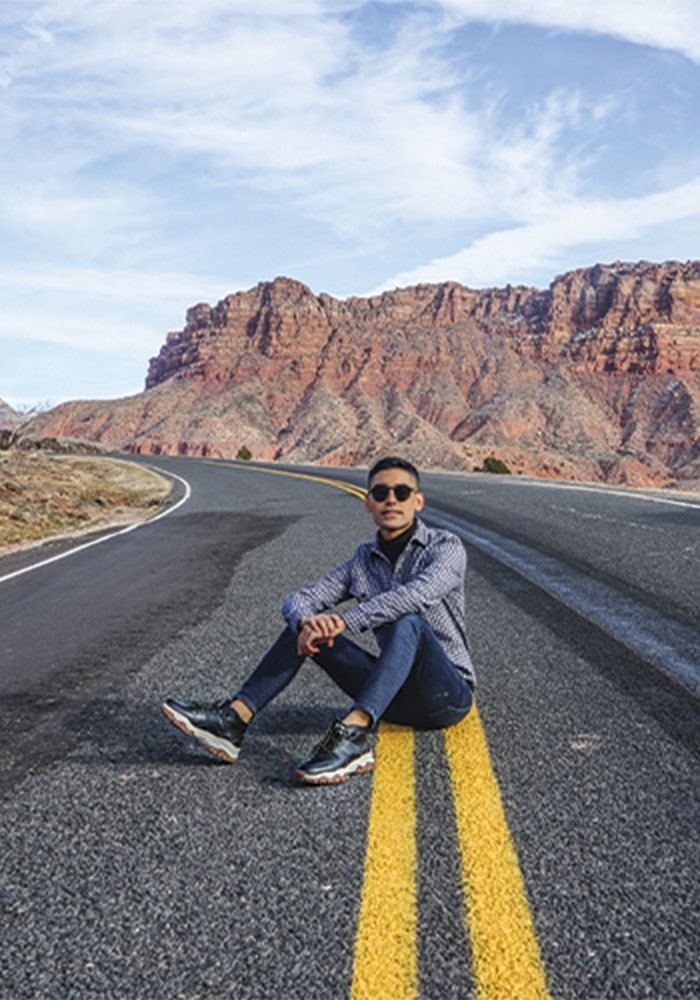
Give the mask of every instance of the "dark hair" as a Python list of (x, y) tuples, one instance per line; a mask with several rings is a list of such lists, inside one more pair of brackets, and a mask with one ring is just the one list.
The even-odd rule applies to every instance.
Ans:
[(409, 461), (399, 457), (393, 456), (388, 456), (377, 461), (369, 470), (367, 482), (368, 486), (370, 485), (374, 476), (382, 471), (392, 469), (401, 469), (411, 474), (415, 480), (417, 487), (420, 488), (420, 477), (417, 468)]

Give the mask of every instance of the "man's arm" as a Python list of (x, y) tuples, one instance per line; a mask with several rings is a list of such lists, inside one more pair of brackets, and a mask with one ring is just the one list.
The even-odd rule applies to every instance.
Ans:
[(466, 568), (466, 552), (460, 540), (454, 535), (444, 535), (435, 545), (420, 570), (407, 581), (362, 602), (356, 607), (343, 614), (347, 627), (353, 631), (361, 631), (390, 623), (407, 614), (422, 614), (430, 607), (438, 603), (450, 592), (457, 587), (463, 587)]
[(282, 605), (282, 614), (291, 628), (298, 632), (303, 619), (313, 618), (349, 597), (351, 559), (335, 568), (319, 580), (302, 588), (287, 598)]

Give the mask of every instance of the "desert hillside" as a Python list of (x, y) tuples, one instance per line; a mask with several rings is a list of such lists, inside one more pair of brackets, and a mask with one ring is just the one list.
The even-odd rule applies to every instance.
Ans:
[(423, 466), (470, 469), (494, 453), (515, 472), (633, 484), (700, 484), (700, 261), (598, 265), (559, 276), (546, 291), (521, 286), (475, 290), (453, 283), (414, 286), (369, 298), (335, 299), (284, 277), (229, 296), (214, 306), (199, 303), (188, 311), (184, 328), (168, 335), (157, 357), (151, 360), (144, 393), (117, 401), (67, 403), (37, 419), (36, 432), (93, 439), (108, 447), (135, 452), (233, 457), (245, 446), (255, 458), (340, 465), (365, 464), (386, 450), (412, 455)]
[(57, 535), (76, 534), (137, 522), (153, 515), (167, 499), (171, 489), (170, 481), (149, 469), (135, 464), (103, 457), (66, 455), (49, 455), (38, 452), (14, 449), (0, 452), (0, 555), (34, 544)]

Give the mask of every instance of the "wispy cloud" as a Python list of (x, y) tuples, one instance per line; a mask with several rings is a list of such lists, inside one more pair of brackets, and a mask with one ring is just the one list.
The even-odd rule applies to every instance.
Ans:
[(700, 7), (695, 0), (665, 0), (664, 4), (655, 0), (588, 0), (573, 4), (565, 0), (440, 0), (440, 5), (462, 20), (481, 20), (494, 23), (517, 23), (576, 32), (591, 32), (613, 36), (630, 42), (679, 52), (691, 59), (700, 62)]
[(453, 280), (472, 286), (493, 285), (509, 283), (527, 283), (529, 277), (555, 264), (565, 250), (589, 244), (616, 246), (662, 224), (671, 226), (690, 217), (700, 220), (700, 179), (679, 187), (642, 198), (612, 200), (584, 200), (550, 207), (539, 220), (516, 227), (491, 233), (478, 239), (470, 246), (452, 255), (434, 260), (427, 264), (398, 274), (384, 282), (368, 294), (375, 294), (388, 289), (425, 282), (429, 283)]
[[(700, 123), (692, 101), (700, 58), (700, 6), (696, 0), (589, 0), (575, 5), (563, 0), (391, 0), (367, 5), (356, 0), (201, 0), (188, 4), (162, 0), (2, 0), (0, 29), (8, 43), (0, 64), (1, 121), (0, 216), (5, 307), (0, 314), (0, 334), (16, 327), (77, 346), (124, 343), (129, 352), (181, 304), (218, 296), (282, 271), (335, 294), (452, 278), (471, 284), (502, 283), (561, 269), (562, 262), (630, 245), (665, 225), (699, 229), (697, 187)], [(667, 113), (638, 67), (669, 74), (664, 98), (679, 117)], [(534, 45), (546, 58), (518, 76), (511, 73)], [(562, 45), (581, 71), (568, 71)]]
[(156, 353), (164, 335), (157, 327), (129, 319), (121, 321), (96, 315), (81, 314), (77, 308), (68, 313), (59, 312), (49, 319), (44, 309), (26, 305), (21, 308), (3, 310), (0, 320), (7, 331), (9, 339), (36, 343), (57, 344), (87, 352), (139, 360), (143, 369), (149, 356)]
[(202, 301), (216, 302), (224, 296), (243, 287), (242, 283), (177, 272), (169, 273), (145, 272), (137, 270), (58, 267), (36, 270), (7, 267), (0, 270), (0, 340), (6, 338), (65, 345), (71, 348), (123, 358), (140, 359), (143, 366), (148, 357), (156, 353), (167, 331), (181, 327), (186, 309), (194, 303)]
[[(430, 220), (493, 217), (495, 204), (548, 187), (554, 174), (562, 181), (576, 171), (556, 143), (559, 130), (575, 115), (585, 115), (580, 96), (556, 97), (529, 110), (527, 125), (503, 131), (476, 89), (450, 69), (442, 50), (453, 22), (407, 8), (401, 29), (379, 49), (367, 49), (353, 35), (350, 22), (333, 15), (354, 5), (316, 2), (291, 3), (282, 16), (278, 4), (251, 5), (249, 17), (226, 18), (230, 3), (202, 3), (184, 15), (179, 4), (126, 0), (109, 7), (110, 20), (98, 18), (94, 3), (41, 3), (25, 26), (29, 37), (4, 75), (19, 91), (19, 108), (41, 116), (53, 146), (44, 152), (54, 185), (47, 191), (31, 168), (20, 201), (28, 226), (75, 212), (76, 226), (85, 212), (100, 220), (102, 235), (139, 230), (139, 220), (119, 212), (118, 199), (105, 199), (99, 189), (101, 172), (116, 155), (147, 158), (148, 151), (183, 164), (199, 159), (198, 167), (221, 183), (226, 176), (258, 190), (284, 190), (300, 210), (353, 234), (385, 225), (387, 220)], [(143, 199), (145, 176), (134, 177), (125, 162), (121, 182)], [(90, 170), (91, 196), (78, 198), (73, 187)], [(52, 123), (58, 102), (61, 128)], [(142, 229), (149, 210), (141, 205)], [(5, 149), (12, 149), (11, 135), (6, 135)]]
[[(57, 267), (49, 270), (33, 271), (26, 269), (4, 268), (0, 274), (0, 288), (30, 291), (46, 291), (62, 293), (84, 293), (90, 296), (112, 298), (139, 305), (155, 301), (191, 301), (196, 297), (216, 296), (222, 294), (221, 280), (181, 272), (163, 273), (145, 272), (136, 270)], [(232, 281), (226, 291), (234, 291), (242, 286)]]

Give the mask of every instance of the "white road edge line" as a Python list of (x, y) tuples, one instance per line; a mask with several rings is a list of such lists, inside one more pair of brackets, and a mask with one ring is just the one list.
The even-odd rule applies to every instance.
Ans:
[[(669, 497), (658, 496), (647, 493), (621, 490), (595, 484), (573, 483), (554, 480), (527, 480), (524, 484), (531, 484), (537, 487), (553, 489), (570, 490), (578, 492), (592, 492), (602, 496), (613, 496), (635, 501), (641, 501), (678, 506), (691, 509), (700, 510), (700, 498), (696, 502), (689, 500), (682, 500)], [(518, 478), (504, 481), (515, 484), (522, 483)]]
[(191, 495), (191, 486), (184, 478), (174, 473), (146, 463), (139, 463), (171, 479), (176, 479), (185, 486), (185, 494), (176, 504), (152, 518), (131, 525), (70, 549), (64, 552), (0, 577), (0, 584), (73, 555), (107, 541), (120, 537), (137, 529), (152, 524), (173, 513), (188, 501)]
[(487, 529), (470, 525), (433, 509), (425, 508), (426, 519), (457, 534), (463, 539), (515, 571), (602, 629), (636, 653), (672, 675), (696, 693), (700, 693), (700, 637), (692, 628), (670, 620), (650, 607), (646, 607), (612, 588), (527, 546)]

